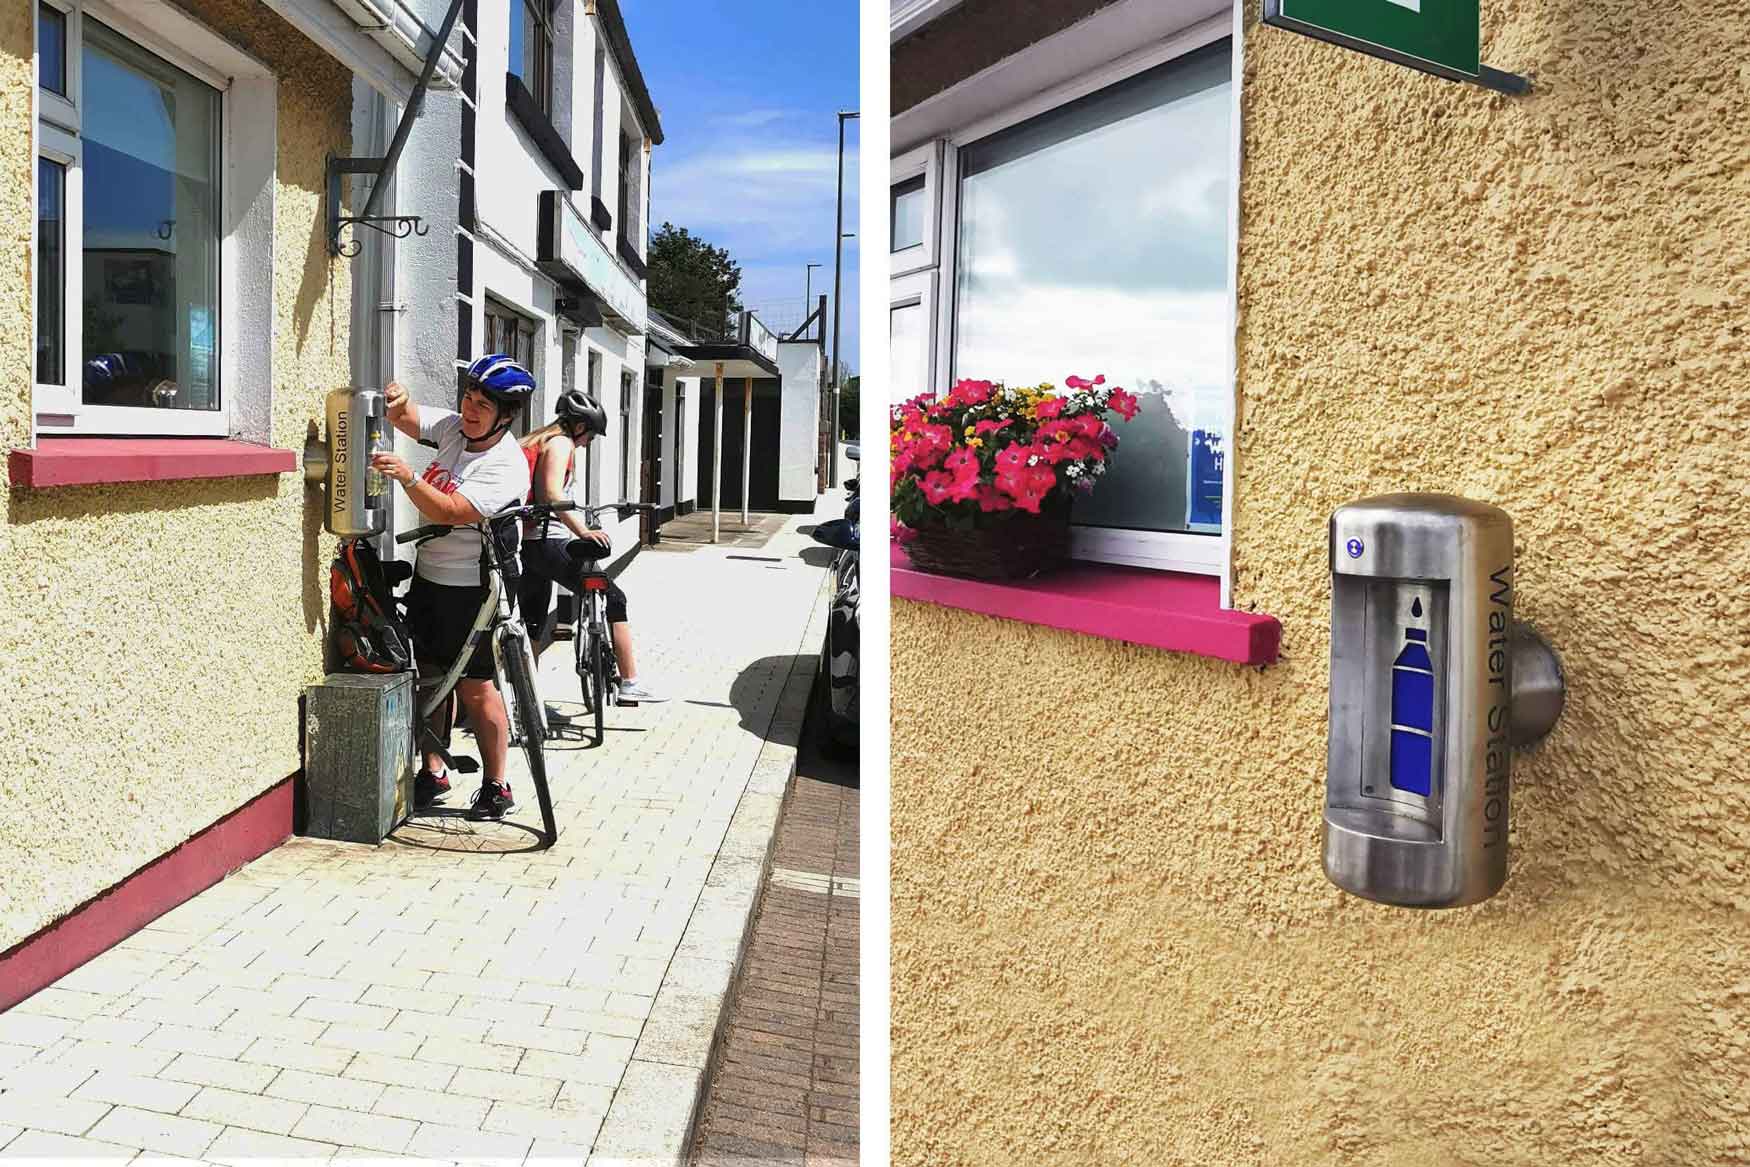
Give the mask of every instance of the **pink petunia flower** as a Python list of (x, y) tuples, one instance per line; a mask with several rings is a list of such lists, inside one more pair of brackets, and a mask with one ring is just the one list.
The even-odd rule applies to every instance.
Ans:
[(953, 476), (941, 471), (932, 471), (924, 476), (920, 483), (920, 487), (927, 501), (932, 505), (940, 505), (949, 500), (954, 484)]
[(1026, 446), (1016, 443), (1011, 443), (996, 455), (996, 464), (999, 472), (1017, 469), (1024, 466), (1032, 451)]
[(981, 470), (977, 455), (973, 450), (963, 447), (949, 454), (944, 462), (944, 468), (954, 476), (957, 481), (970, 477), (976, 479)]
[(1135, 397), (1122, 388), (1115, 388), (1112, 392), (1109, 405), (1127, 421), (1132, 419), (1138, 411), (1139, 403)]
[(1039, 403), (1036, 410), (1037, 416), (1041, 419), (1054, 419), (1060, 416), (1066, 404), (1065, 400), (1060, 397), (1049, 397)]
[(1009, 510), (1013, 508), (1014, 503), (994, 486), (989, 484), (979, 484), (976, 489), (976, 497), (981, 511), (988, 513), (995, 513)]
[(1093, 383), (1079, 376), (1072, 375), (1065, 378), (1065, 383), (1066, 387), (1076, 390), (1080, 390), (1092, 387)]
[(1098, 437), (1104, 425), (1096, 413), (1083, 413), (1070, 419), (1077, 431), (1082, 436), (1091, 438)]

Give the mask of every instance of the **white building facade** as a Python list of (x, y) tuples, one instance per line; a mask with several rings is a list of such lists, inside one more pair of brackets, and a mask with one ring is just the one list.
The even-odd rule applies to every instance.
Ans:
[[(355, 376), (362, 385), (400, 380), (420, 403), (456, 408), (461, 370), (480, 354), (503, 351), (528, 367), (540, 386), (518, 434), (550, 422), (558, 396), (573, 387), (589, 391), (608, 413), (608, 430), (579, 459), (576, 496), (579, 503), (658, 502), (657, 471), (640, 463), (648, 447), (646, 402), (648, 322), (645, 273), (651, 152), (663, 140), (660, 122), (639, 69), (616, 0), (465, 0), (449, 45), (465, 58), (460, 100), (431, 95), (414, 125), (384, 201), (397, 215), (417, 217), (424, 233), (399, 239), (355, 227), (362, 249), (355, 263)], [(384, 154), (400, 112), (360, 87), (355, 95), (355, 153)], [(599, 520), (612, 536), (617, 557), (637, 547), (641, 522), (607, 513)], [(451, 0), (408, 0), (430, 27), (442, 26)], [(396, 514), (398, 530), (418, 524), (411, 512)]]

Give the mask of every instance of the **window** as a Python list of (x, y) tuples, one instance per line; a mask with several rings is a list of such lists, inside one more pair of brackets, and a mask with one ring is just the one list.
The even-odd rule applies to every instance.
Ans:
[(621, 134), (619, 146), (619, 175), (617, 223), (620, 237), (629, 242), (635, 241), (637, 232), (635, 192), (637, 183), (635, 175), (636, 160), (640, 151), (630, 136)]
[[(969, 133), (953, 155), (951, 221), (954, 231), (944, 269), (951, 375), (1026, 384), (1099, 374), (1137, 394), (1143, 411), (1118, 428), (1124, 445), (1098, 492), (1073, 504), (1078, 556), (1221, 574), (1225, 567), (1222, 497), (1233, 403), (1232, 203), (1232, 41), (1222, 38), (1014, 124)], [(916, 333), (909, 318), (895, 320), (895, 346)]]
[(633, 402), (635, 379), (631, 371), (623, 371), (621, 378), (620, 437), (620, 458), (622, 475), (621, 500), (634, 500), (633, 485), (632, 435), (633, 427)]
[[(602, 368), (602, 354), (591, 347), (588, 351), (588, 375), (587, 390), (592, 400), (599, 405), (601, 400)], [(585, 472), (586, 490), (585, 505), (590, 506), (596, 505), (597, 495), (597, 487), (594, 456), (596, 443), (592, 440), (585, 449)]]
[(65, 197), (68, 167), (64, 164), (45, 157), (38, 160), (38, 212), (37, 255), (38, 259), (36, 380), (40, 383), (59, 384), (63, 382), (65, 335), (63, 316), (65, 309)]
[(68, 18), (66, 13), (47, 4), (38, 4), (38, 41), (37, 56), (39, 72), (39, 85), (48, 92), (64, 97), (68, 96), (67, 57)]
[[(504, 353), (533, 374), (535, 370), (535, 344), (537, 328), (536, 322), (488, 297), (485, 308), (485, 353)], [(519, 436), (530, 431), (530, 403), (526, 403), (521, 414), (512, 428)]]
[(932, 388), (942, 388), (935, 385), (930, 356), (933, 327), (935, 272), (920, 272), (892, 281), (890, 301), (890, 401), (895, 403), (909, 399)]
[(552, 0), (510, 0), (509, 71), (518, 76), (545, 116), (552, 117), (552, 89), (553, 55)]
[(890, 198), (891, 254), (890, 269), (893, 276), (903, 276), (934, 266), (937, 262), (941, 200), (939, 190), (943, 156), (943, 144), (933, 143), (894, 159), (892, 164)]
[(892, 187), (891, 251), (897, 253), (924, 244), (926, 181), (921, 175)]
[[(69, 3), (37, 6), (40, 115), (38, 131), (34, 409), (43, 432), (229, 434), (229, 410), (222, 358), (224, 216), (226, 75), (183, 53), (211, 36), (193, 26), (180, 36), (155, 5), (142, 5), (112, 27), (109, 7)], [(253, 317), (260, 304), (241, 296), (230, 309)], [(272, 90), (245, 82), (247, 107)], [(237, 165), (251, 167), (263, 150), (241, 151)], [(253, 70), (259, 63), (225, 60), (220, 66)], [(271, 157), (272, 120), (253, 131), (265, 130)], [(257, 209), (246, 198), (243, 216)]]

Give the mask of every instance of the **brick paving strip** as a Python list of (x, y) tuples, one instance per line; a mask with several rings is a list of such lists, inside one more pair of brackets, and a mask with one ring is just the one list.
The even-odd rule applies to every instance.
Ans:
[[(802, 561), (801, 515), (774, 537), (762, 561), (732, 559), (724, 548), (636, 559), (625, 573), (642, 673), (671, 693), (671, 703), (611, 710), (605, 747), (555, 741), (547, 756), (563, 834), (552, 851), (526, 851), (538, 813), (518, 753), (509, 774), (520, 804), (511, 824), (469, 824), (458, 815), (418, 818), (378, 848), (294, 838), (0, 1016), (0, 1159), (183, 1160), (212, 1163), (416, 1158), (430, 1162), (648, 1164), (681, 1162), (714, 1034), (767, 860), (823, 627), (825, 572)], [(541, 690), (550, 698), (576, 697), (576, 679), (563, 643), (542, 660)], [(448, 804), (459, 812), (472, 790), (460, 780)]]
[(770, 873), (737, 984), (694, 1143), (694, 1167), (851, 1167), (858, 1159), (858, 790), (799, 774), (794, 780), (780, 820)]

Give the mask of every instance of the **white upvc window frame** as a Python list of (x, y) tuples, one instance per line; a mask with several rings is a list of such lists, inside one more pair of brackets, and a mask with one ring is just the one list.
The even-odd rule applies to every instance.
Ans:
[[(937, 273), (933, 270), (922, 270), (890, 280), (889, 314), (889, 337), (891, 341), (891, 313), (897, 309), (919, 307), (926, 325), (925, 340), (926, 384), (910, 392), (902, 391), (896, 379), (890, 394), (890, 404), (897, 404), (927, 390), (934, 389), (940, 392), (943, 382), (937, 374), (939, 309), (937, 297)], [(890, 370), (890, 378), (894, 378), (898, 370)]]
[[(1234, 450), (1237, 413), (1237, 277), (1243, 60), (1243, 12), (1237, 2), (1231, 12), (1196, 21), (1174, 34), (1066, 82), (1044, 87), (1027, 99), (946, 133), (937, 143), (937, 177), (932, 185), (940, 191), (938, 257), (935, 270), (938, 307), (932, 339), (937, 385), (953, 384), (959, 229), (959, 149), (1164, 64), (1227, 37), (1232, 37), (1228, 243), (1227, 409), (1224, 418), (1223, 521), (1221, 534), (1073, 527), (1071, 553), (1075, 559), (1221, 577), (1221, 604), (1231, 605)], [(900, 156), (907, 160), (930, 149), (926, 147)]]
[(889, 254), (889, 273), (893, 279), (937, 266), (939, 258), (943, 219), (942, 214), (942, 142), (935, 141), (896, 157), (892, 161), (887, 213), (891, 222), (893, 190), (903, 183), (922, 177), (925, 213), (923, 239), (921, 243)]
[[(67, 15), (68, 99), (36, 87), (35, 154), (67, 164), (64, 293), (65, 338), (64, 385), (33, 384), (33, 436), (238, 436), (265, 443), (271, 429), (272, 287), (272, 239), (277, 131), (277, 82), (268, 67), (166, 0), (44, 0)], [(82, 397), (83, 238), (82, 57), (86, 15), (218, 91), (220, 96), (219, 151), (220, 208), (219, 273), (215, 310), (220, 407), (214, 411), (83, 404)], [(34, 219), (37, 199), (33, 174), (32, 203)], [(36, 283), (32, 279), (33, 329)]]

